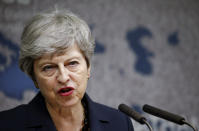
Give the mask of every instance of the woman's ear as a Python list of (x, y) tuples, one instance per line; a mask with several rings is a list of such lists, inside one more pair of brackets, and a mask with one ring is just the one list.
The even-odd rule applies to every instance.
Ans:
[(39, 87), (34, 73), (34, 67), (33, 69), (32, 76), (31, 77), (34, 84), (37, 89), (39, 89)]
[(39, 87), (36, 81), (37, 80), (33, 80), (34, 84), (37, 89), (39, 89)]
[(39, 87), (35, 77), (35, 75), (33, 75), (32, 79), (34, 84), (37, 89), (39, 89)]

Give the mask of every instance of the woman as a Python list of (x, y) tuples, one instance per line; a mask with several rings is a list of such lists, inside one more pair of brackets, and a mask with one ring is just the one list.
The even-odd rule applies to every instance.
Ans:
[(133, 131), (132, 123), (128, 117), (116, 110), (97, 103), (93, 102), (85, 92), (87, 86), (87, 82), (90, 76), (91, 61), (91, 57), (93, 54), (95, 44), (90, 32), (88, 25), (81, 19), (69, 11), (58, 10), (49, 13), (45, 13), (37, 15), (30, 21), (24, 29), (21, 39), (22, 41), (20, 48), (20, 54), (19, 63), (20, 69), (26, 73), (33, 81), (35, 85), (39, 90), (39, 92), (35, 98), (28, 104), (19, 106), (13, 109), (6, 111), (0, 113), (0, 130), (11, 131), (11, 130), (24, 131), (30, 130), (47, 131), (94, 131)]

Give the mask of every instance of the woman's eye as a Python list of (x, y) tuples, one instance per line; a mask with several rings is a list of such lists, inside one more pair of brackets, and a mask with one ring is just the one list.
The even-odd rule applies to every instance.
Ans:
[(78, 64), (78, 62), (76, 61), (72, 61), (68, 63), (70, 64), (69, 65), (73, 66)]
[(42, 74), (46, 76), (52, 76), (56, 71), (56, 66), (54, 65), (45, 65), (42, 69)]
[(49, 65), (45, 66), (44, 66), (42, 70), (45, 71), (47, 71), (53, 69), (53, 66)]

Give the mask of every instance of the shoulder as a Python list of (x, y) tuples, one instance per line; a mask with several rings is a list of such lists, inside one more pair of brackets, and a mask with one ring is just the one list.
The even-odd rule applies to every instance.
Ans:
[(15, 108), (0, 112), (0, 129), (5, 129), (18, 128), (22, 125), (23, 125), (24, 122), (26, 118), (26, 111), (27, 105), (22, 105), (15, 107)]
[(97, 124), (93, 124), (97, 120), (98, 122), (96, 123), (100, 124), (99, 123), (103, 124), (108, 123), (105, 125), (109, 125), (107, 129), (110, 130), (127, 131), (133, 131), (133, 126), (131, 121), (130, 118), (123, 113), (116, 109), (99, 103), (97, 103), (93, 101), (87, 96), (86, 96), (88, 103), (87, 102), (88, 106), (89, 118), (90, 118), (91, 124), (95, 125), (96, 126)]
[(98, 118), (102, 119), (100, 120), (106, 120), (103, 122), (108, 122), (110, 126), (109, 125), (109, 130), (127, 131), (133, 131), (133, 126), (131, 121), (130, 118), (123, 113), (118, 110), (111, 107), (109, 107), (105, 105), (97, 103), (94, 103), (96, 110), (98, 113), (97, 119)]
[(108, 117), (112, 119), (119, 118), (121, 117), (124, 118), (127, 116), (123, 114), (123, 113), (116, 109), (103, 104), (102, 104), (92, 101), (88, 95), (86, 95), (86, 98), (85, 96), (87, 102), (89, 113), (91, 113), (100, 114), (101, 118), (102, 116), (107, 118)]
[(112, 121), (125, 121), (129, 120), (129, 117), (127, 116), (123, 113), (116, 109), (102, 104), (94, 102), (95, 108), (97, 112), (98, 110), (98, 113), (104, 116)]
[(114, 118), (115, 114), (117, 116), (123, 116), (125, 115), (118, 110), (114, 108), (110, 107), (106, 105), (95, 102), (93, 102), (94, 104), (93, 105), (98, 112), (99, 110), (99, 112), (107, 114), (112, 116), (112, 114)]
[(15, 108), (3, 111), (0, 112), (0, 121), (2, 119), (6, 120), (4, 119), (9, 119), (10, 117), (13, 118), (19, 119), (15, 117), (17, 116), (21, 116), (20, 115), (24, 114), (27, 107), (27, 105), (20, 105), (16, 107)]

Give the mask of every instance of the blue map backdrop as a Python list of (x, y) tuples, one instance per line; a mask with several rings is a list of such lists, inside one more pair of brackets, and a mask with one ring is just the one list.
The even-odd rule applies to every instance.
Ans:
[[(0, 81), (1, 85), (0, 90), (4, 92), (7, 96), (12, 97), (18, 99), (22, 99), (22, 95), (25, 90), (32, 90), (37, 91), (34, 87), (34, 85), (32, 81), (22, 72), (21, 71), (18, 66), (19, 48), (16, 44), (7, 38), (1, 33), (0, 34), (0, 47), (3, 49), (7, 49), (6, 53), (1, 51), (0, 54), (0, 68), (1, 66), (0, 74), (1, 78)], [(142, 37), (147, 37), (152, 38), (152, 34), (148, 28), (141, 26), (127, 32), (126, 37), (129, 47), (132, 52), (136, 57), (136, 61), (134, 65), (132, 65), (132, 69), (136, 71), (138, 73), (146, 75), (152, 75), (153, 69), (153, 65), (150, 61), (149, 57), (154, 57), (154, 53), (145, 48), (142, 42), (140, 41), (144, 38)], [(179, 32), (174, 32), (168, 35), (168, 44), (172, 46), (175, 46), (179, 44), (178, 33)], [(95, 54), (101, 53), (105, 53), (106, 49), (105, 44), (101, 43), (97, 40), (96, 41)], [(121, 75), (124, 73), (121, 69), (120, 71)], [(93, 29), (93, 27), (90, 28)]]
[[(1, 49), (0, 56), (0, 65), (1, 69), (0, 74), (0, 84), (1, 82), (0, 90), (6, 95), (13, 98), (18, 99), (22, 99), (23, 93), (26, 90), (33, 90), (35, 89), (32, 81), (22, 72), (20, 70), (18, 66), (19, 48), (18, 46), (6, 37), (1, 33), (0, 34), (0, 46), (2, 50)], [(5, 51), (7, 52), (4, 52)]]

